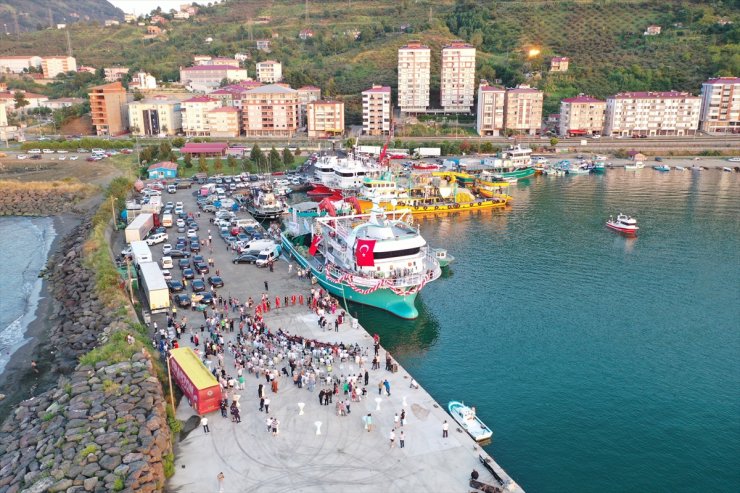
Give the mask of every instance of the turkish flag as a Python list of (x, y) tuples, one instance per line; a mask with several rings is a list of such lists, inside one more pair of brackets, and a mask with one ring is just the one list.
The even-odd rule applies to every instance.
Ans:
[(312, 242), (309, 249), (309, 254), (313, 256), (317, 253), (318, 248), (318, 244), (319, 244), (321, 240), (321, 236), (320, 235), (316, 235), (312, 237)]
[(356, 245), (355, 252), (357, 265), (362, 267), (363, 266), (374, 267), (374, 249), (376, 240), (370, 240), (358, 239)]

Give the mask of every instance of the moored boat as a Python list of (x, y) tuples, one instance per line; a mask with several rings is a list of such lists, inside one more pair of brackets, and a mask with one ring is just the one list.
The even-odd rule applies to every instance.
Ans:
[(659, 165), (652, 167), (657, 171), (666, 172), (670, 171), (670, 167), (668, 165), (664, 164), (660, 165)]
[(606, 224), (607, 227), (628, 236), (635, 236), (639, 228), (637, 225), (637, 220), (625, 214), (619, 213), (616, 218), (610, 217)]
[(436, 248), (432, 250), (441, 268), (445, 268), (449, 266), (453, 262), (455, 258), (446, 251), (448, 250), (441, 248)]
[(625, 165), (625, 170), (630, 170), (635, 171), (640, 170), (644, 168), (644, 163), (640, 161), (638, 161), (631, 164), (629, 164)]
[(478, 442), (489, 440), (493, 434), (492, 430), (487, 426), (478, 418), (474, 407), (469, 407), (458, 401), (450, 401), (448, 404), (448, 410), (450, 414), (457, 422), (472, 438)]
[(685, 171), (686, 169), (685, 167), (678, 165), (674, 166), (674, 168), (677, 171)]
[(285, 202), (279, 198), (270, 190), (260, 190), (256, 190), (256, 195), (253, 195), (247, 206), (247, 210), (256, 220), (271, 220), (279, 218), (285, 212), (286, 208)]

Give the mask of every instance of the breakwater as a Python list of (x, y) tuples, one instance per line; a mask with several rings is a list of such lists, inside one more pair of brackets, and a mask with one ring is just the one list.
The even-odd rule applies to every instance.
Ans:
[(10, 180), (0, 180), (0, 188), (4, 191), (0, 196), (0, 215), (11, 216), (44, 216), (58, 214), (74, 210), (77, 204), (93, 195), (96, 191), (97, 187), (73, 181), (33, 182), (22, 182)]

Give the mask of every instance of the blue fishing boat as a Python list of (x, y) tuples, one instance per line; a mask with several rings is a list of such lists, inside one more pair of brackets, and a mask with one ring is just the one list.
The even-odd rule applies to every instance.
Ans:
[(478, 418), (474, 407), (469, 407), (458, 401), (450, 401), (448, 404), (448, 410), (450, 414), (465, 430), (473, 439), (479, 442), (491, 439), (493, 433), (491, 429), (487, 426)]

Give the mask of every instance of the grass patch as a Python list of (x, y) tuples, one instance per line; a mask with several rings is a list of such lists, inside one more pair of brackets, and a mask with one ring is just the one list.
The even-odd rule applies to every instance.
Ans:
[(119, 390), (120, 386), (119, 384), (109, 379), (105, 379), (103, 382), (103, 388), (105, 393), (107, 394), (111, 394), (115, 393)]
[(121, 491), (124, 489), (125, 485), (124, 480), (123, 478), (119, 476), (114, 481), (112, 488), (113, 491)]
[(140, 351), (149, 345), (149, 341), (137, 334), (133, 334), (135, 339), (134, 344), (129, 344), (126, 340), (127, 332), (122, 330), (111, 332), (109, 341), (103, 345), (98, 347), (83, 355), (80, 359), (80, 364), (93, 366), (100, 362), (105, 362), (109, 364), (113, 364), (125, 361), (129, 361), (135, 353)]
[(173, 476), (175, 472), (175, 466), (174, 461), (175, 459), (174, 454), (170, 453), (163, 456), (163, 463), (165, 478), (169, 478)]
[(54, 412), (48, 412), (43, 415), (42, 420), (43, 422), (47, 422), (53, 419), (56, 415), (56, 413)]
[(99, 451), (99, 447), (95, 444), (88, 444), (86, 447), (79, 452), (78, 457), (80, 461), (85, 459), (88, 455), (97, 453)]

